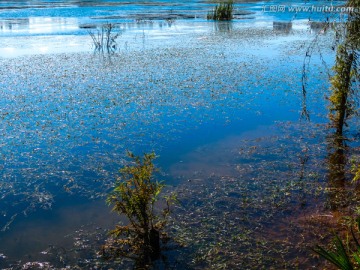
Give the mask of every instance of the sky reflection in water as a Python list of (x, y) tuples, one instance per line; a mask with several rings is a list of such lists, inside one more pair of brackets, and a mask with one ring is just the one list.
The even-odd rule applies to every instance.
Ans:
[[(230, 136), (239, 136), (250, 131), (273, 129), (275, 122), (296, 121), (300, 118), (301, 104), (301, 71), (306, 46), (318, 29), (307, 22), (305, 14), (296, 17), (297, 21), (289, 22), (290, 14), (260, 14), (263, 3), (242, 4), (249, 13), (244, 21), (236, 20), (232, 23), (216, 24), (203, 20), (210, 4), (180, 2), (178, 6), (166, 1), (161, 7), (150, 2), (145, 5), (114, 5), (109, 1), (102, 1), (102, 5), (95, 5), (88, 1), (83, 5), (78, 1), (38, 1), (36, 6), (27, 6), (31, 1), (15, 1), (0, 4), (0, 73), (3, 78), (0, 82), (2, 127), (1, 126), (3, 207), (1, 225), (5, 226), (15, 215), (14, 229), (2, 234), (6, 244), (17, 235), (20, 229), (29, 235), (37, 225), (47, 219), (47, 214), (31, 219), (32, 214), (49, 203), (61, 208), (61, 198), (81, 195), (102, 204), (104, 195), (124, 161), (125, 150), (129, 149), (138, 153), (154, 150), (161, 155), (159, 163), (165, 173), (173, 172), (166, 177), (169, 184), (182, 183), (190, 174), (183, 173), (195, 169), (191, 161), (200, 147), (229, 141)], [(92, 54), (92, 47), (88, 32), (93, 26), (105, 22), (121, 23), (123, 31), (119, 44), (119, 53), (112, 56)], [(318, 123), (326, 122), (326, 102), (323, 97), (329, 86), (320, 60), (316, 60), (314, 76), (309, 80), (309, 108)], [(189, 10), (200, 19), (169, 21), (164, 20), (134, 21), (138, 13), (150, 13), (159, 17), (159, 9), (167, 14), (187, 14)], [(29, 253), (36, 258), (47, 245), (45, 239), (34, 251), (25, 246), (19, 256)], [(70, 219), (59, 230), (60, 238), (74, 230), (74, 225)], [(15, 259), (17, 246), (3, 245), (0, 250)], [(87, 216), (89, 212), (78, 210), (88, 217), (76, 224), (99, 221), (105, 217)], [(324, 59), (331, 67), (334, 53), (325, 48)], [(31, 228), (26, 228), (27, 220), (23, 218), (24, 212), (29, 215), (29, 221), (34, 222)], [(233, 140), (234, 146), (225, 143), (226, 148), (239, 148), (239, 140)], [(209, 160), (198, 163), (200, 169)], [(273, 24), (273, 20), (286, 22)], [(66, 188), (73, 192), (67, 196)], [(220, 160), (215, 157), (214, 166)], [(212, 151), (205, 150), (207, 156)]]

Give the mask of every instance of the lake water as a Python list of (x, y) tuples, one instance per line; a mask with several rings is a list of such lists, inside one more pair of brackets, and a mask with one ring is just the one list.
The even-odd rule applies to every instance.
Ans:
[[(149, 32), (149, 38), (161, 42), (171, 37), (191, 34), (195, 32), (204, 32), (208, 27), (206, 20), (207, 13), (214, 5), (205, 1), (147, 1), (143, 2), (135, 1), (2, 1), (0, 8), (0, 55), (8, 57), (37, 52), (43, 53), (91, 51), (92, 47), (87, 41), (89, 31), (94, 27), (106, 23), (116, 23), (121, 24), (122, 39), (127, 45), (138, 46), (139, 42), (132, 42), (134, 37), (140, 38), (146, 36)], [(340, 5), (342, 1), (306, 1), (306, 3), (299, 3), (279, 1), (263, 2), (259, 1), (250, 3), (244, 2), (236, 4), (235, 15), (235, 22), (252, 27), (272, 27), (273, 21), (280, 22), (292, 22), (294, 28), (306, 28), (303, 22), (314, 21), (322, 22), (327, 19), (339, 18), (341, 12), (328, 13), (322, 12), (321, 8)], [(277, 25), (279, 29), (285, 26)], [(177, 21), (174, 26), (172, 21)], [(292, 10), (297, 8), (302, 10)]]
[[(335, 53), (332, 49), (333, 32), (322, 31), (321, 22), (338, 17), (339, 13), (270, 11), (275, 6), (288, 7), (297, 5), (278, 1), (235, 4), (235, 18), (231, 23), (206, 21), (206, 14), (214, 5), (203, 1), (1, 1), (0, 6), (0, 61), (1, 123), (0, 130), (1, 160), (1, 224), (0, 265), (4, 268), (11, 264), (20, 269), (32, 269), (28, 262), (48, 262), (58, 268), (77, 265), (89, 270), (98, 263), (94, 252), (99, 248), (108, 229), (114, 227), (118, 219), (105, 204), (105, 196), (111, 189), (121, 167), (127, 162), (126, 149), (138, 154), (154, 150), (159, 156), (156, 162), (162, 170), (161, 178), (169, 185), (169, 189), (178, 191), (182, 206), (177, 206), (172, 221), (175, 234), (188, 241), (190, 251), (170, 256), (180, 262), (177, 269), (185, 269), (184, 258), (193, 252), (216, 252), (211, 247), (217, 243), (229, 246), (228, 254), (221, 255), (233, 268), (246, 253), (247, 260), (242, 261), (244, 269), (274, 264), (266, 255), (266, 247), (253, 251), (265, 260), (257, 265), (247, 251), (265, 239), (264, 232), (272, 236), (267, 239), (278, 250), (285, 246), (290, 252), (282, 256), (294, 264), (294, 253), (306, 257), (308, 253), (299, 253), (295, 246), (286, 246), (285, 240), (292, 237), (285, 229), (288, 223), (301, 222), (328, 202), (326, 193), (313, 194), (317, 188), (326, 186), (327, 158), (330, 154), (327, 139), (331, 131), (326, 128), (328, 121), (327, 100), (329, 85), (327, 73), (334, 62)], [(114, 53), (95, 52), (89, 32), (95, 33), (103, 23), (113, 23), (121, 33)], [(317, 35), (318, 45), (308, 66), (307, 103), (311, 122), (301, 117), (304, 102), (301, 82), (304, 59), (307, 49)], [(330, 2), (308, 1), (297, 6), (324, 6)], [(353, 120), (349, 133), (356, 137), (357, 120)], [(241, 246), (238, 256), (229, 256), (236, 248), (236, 243)], [(316, 265), (318, 261), (302, 261), (303, 265)], [(206, 259), (197, 263), (206, 270)], [(224, 263), (211, 261), (214, 269)], [(348, 143), (355, 148), (358, 143), (355, 139)], [(280, 257), (279, 253), (270, 254), (274, 258)], [(254, 239), (245, 238), (252, 232)], [(227, 243), (224, 239), (236, 239)]]

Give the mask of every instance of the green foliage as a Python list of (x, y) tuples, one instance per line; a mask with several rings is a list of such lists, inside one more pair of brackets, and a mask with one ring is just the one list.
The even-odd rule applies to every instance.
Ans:
[(223, 3), (219, 3), (212, 11), (208, 13), (207, 18), (209, 20), (231, 20), (233, 17), (233, 1), (231, 0), (227, 1), (229, 2)]
[(145, 154), (143, 158), (136, 156), (128, 151), (128, 156), (133, 160), (134, 164), (126, 166), (120, 170), (121, 177), (119, 178), (113, 191), (107, 198), (107, 203), (114, 206), (112, 210), (120, 215), (124, 215), (128, 218), (129, 224), (125, 226), (121, 225), (117, 225), (115, 229), (109, 233), (114, 237), (105, 246), (103, 252), (106, 256), (115, 257), (123, 256), (132, 258), (142, 265), (146, 264), (159, 257), (160, 251), (160, 231), (165, 225), (167, 217), (169, 213), (170, 204), (174, 199), (174, 195), (165, 198), (166, 202), (166, 207), (160, 216), (156, 214), (154, 208), (156, 201), (158, 201), (160, 194), (164, 187), (164, 184), (153, 179), (153, 175), (157, 170), (152, 162), (155, 157), (155, 153)]
[[(353, 228), (351, 228), (351, 232), (353, 240), (353, 244), (354, 248), (352, 249), (349, 247), (351, 246), (348, 240), (346, 241), (346, 245), (343, 244), (343, 242), (338, 235), (335, 235), (334, 243), (335, 249), (334, 251), (327, 250), (321, 246), (317, 246), (313, 250), (317, 253), (322, 257), (332, 263), (340, 269), (344, 270), (348, 270), (359, 269), (360, 261), (360, 245), (355, 235)], [(357, 221), (357, 227), (359, 232), (360, 220), (359, 218)]]
[(327, 260), (335, 265), (340, 269), (348, 270), (352, 270), (353, 268), (352, 264), (345, 248), (341, 240), (337, 234), (335, 237), (334, 243), (336, 248), (336, 251), (332, 252), (333, 251), (329, 251), (319, 246), (318, 245), (314, 251)]
[(354, 175), (352, 181), (354, 183), (358, 183), (360, 179), (360, 172), (359, 157), (355, 156), (356, 157), (352, 157), (351, 161), (350, 159), (351, 164), (351, 168), (350, 170), (353, 175)]
[(353, 182), (357, 183), (358, 181), (359, 183), (360, 177), (360, 165), (357, 165), (357, 167), (355, 167), (353, 172), (354, 172)]

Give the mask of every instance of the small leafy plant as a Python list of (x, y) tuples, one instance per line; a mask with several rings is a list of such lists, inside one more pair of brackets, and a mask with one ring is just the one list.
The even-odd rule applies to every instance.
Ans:
[(207, 18), (209, 20), (223, 20), (221, 21), (228, 20), (232, 20), (233, 16), (233, 1), (231, 0), (227, 1), (229, 2), (220, 3), (210, 12), (208, 13)]
[(159, 258), (160, 254), (160, 242), (161, 231), (165, 226), (167, 217), (170, 211), (170, 204), (175, 200), (174, 195), (165, 198), (166, 206), (160, 214), (157, 214), (154, 207), (159, 198), (159, 196), (165, 185), (155, 180), (153, 175), (157, 170), (152, 162), (155, 157), (155, 153), (145, 154), (142, 159), (128, 151), (128, 156), (133, 160), (133, 164), (126, 166), (120, 170), (121, 177), (117, 181), (114, 189), (107, 199), (107, 203), (114, 206), (112, 210), (120, 215), (125, 215), (129, 221), (129, 225), (117, 225), (115, 229), (110, 232), (112, 239), (104, 246), (103, 253), (111, 257), (125, 257), (133, 259), (142, 267)]
[[(359, 269), (360, 263), (360, 245), (358, 240), (352, 227), (351, 229), (351, 233), (353, 240), (353, 249), (351, 249), (349, 241), (347, 241), (345, 245), (338, 235), (335, 235), (334, 243), (335, 249), (334, 251), (330, 251), (320, 246), (316, 246), (313, 250), (322, 257), (333, 264), (340, 269), (344, 270), (348, 270)], [(357, 228), (360, 232), (360, 219), (357, 219)]]

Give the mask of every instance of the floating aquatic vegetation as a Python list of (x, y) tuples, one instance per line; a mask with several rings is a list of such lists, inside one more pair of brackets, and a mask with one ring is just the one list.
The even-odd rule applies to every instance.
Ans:
[[(24, 57), (17, 61), (2, 59), (0, 70), (4, 77), (0, 89), (2, 95), (0, 111), (1, 120), (0, 133), (2, 180), (1, 184), (2, 210), (1, 228), (8, 228), (15, 219), (34, 210), (60, 204), (57, 199), (63, 192), (78, 197), (93, 199), (106, 196), (117, 173), (117, 169), (125, 164), (125, 149), (148, 152), (155, 149), (158, 153), (187, 136), (200, 143), (209, 132), (197, 136), (197, 130), (204, 128), (213, 130), (230, 128), (228, 132), (240, 133), (249, 129), (256, 120), (271, 124), (276, 117), (273, 106), (279, 107), (279, 119), (298, 118), (298, 111), (290, 111), (299, 104), (298, 87), (295, 76), (300, 71), (294, 49), (287, 46), (281, 47), (285, 54), (278, 55), (278, 61), (269, 61), (273, 58), (268, 49), (278, 50), (282, 43), (278, 44), (271, 31), (259, 30), (240, 31), (234, 28), (225, 43), (223, 33), (216, 32), (208, 39), (191, 39), (175, 47), (156, 49), (133, 50), (120, 55), (113, 55), (110, 62), (101, 62), (96, 54), (66, 54)], [(234, 206), (233, 199), (238, 198), (245, 206), (254, 201), (264, 201), (257, 209), (269, 204), (274, 209), (285, 209), (294, 198), (293, 191), (301, 188), (299, 183), (292, 183), (285, 187), (278, 185), (278, 189), (265, 187), (253, 178), (265, 179), (265, 176), (251, 176), (258, 163), (264, 175), (269, 169), (287, 177), (284, 167), (274, 160), (287, 142), (274, 138), (273, 144), (279, 141), (278, 147), (255, 157), (246, 151), (259, 151), (244, 144), (241, 162), (248, 165), (233, 167), (234, 171), (243, 173), (246, 183), (244, 191), (238, 184), (238, 178), (224, 176), (226, 191), (222, 193), (213, 181), (209, 180), (208, 195), (216, 187), (213, 201), (199, 200), (198, 205), (209, 203), (207, 220), (224, 220), (224, 213)], [(317, 92), (309, 96), (309, 106), (321, 107), (322, 89), (327, 87), (320, 75), (313, 81)], [(253, 48), (254, 36), (268, 48), (266, 52)], [(77, 250), (89, 248), (87, 243), (79, 239), (75, 241)], [(257, 188), (264, 190), (264, 194), (248, 195)], [(213, 246), (212, 255), (220, 249), (210, 240)], [(242, 220), (232, 226), (250, 219), (241, 213)], [(277, 174), (274, 173), (270, 183), (275, 184)], [(217, 229), (208, 236), (215, 240)], [(244, 47), (248, 47), (250, 51), (244, 56)], [(299, 156), (292, 168), (299, 164)], [(218, 209), (211, 215), (211, 207)], [(272, 158), (272, 163), (261, 162)], [(280, 68), (286, 63), (286, 72)], [(270, 196), (265, 202), (261, 196)], [(196, 215), (200, 210), (192, 209)], [(323, 112), (319, 109), (320, 120)], [(269, 38), (266, 44), (263, 37)], [(206, 242), (199, 241), (204, 247)]]
[[(201, 50), (187, 49), (149, 51), (145, 57), (140, 53), (133, 52), (128, 56), (114, 56), (112, 65), (100, 65), (95, 56), (87, 55), (65, 55), (33, 57), (19, 61), (2, 60), (2, 70), (9, 83), (1, 86), (2, 97), (2, 142), (3, 192), (13, 192), (26, 195), (37, 190), (43, 192), (54, 188), (95, 198), (103, 195), (110, 186), (109, 181), (115, 174), (116, 168), (123, 166), (123, 152), (132, 145), (146, 149), (160, 146), (158, 140), (174, 138), (187, 128), (218, 119), (222, 119), (232, 113), (231, 108), (250, 105), (251, 99), (247, 100), (248, 104), (242, 102), (243, 97), (252, 95), (241, 89), (246, 77), (238, 72), (238, 63), (234, 63), (233, 73), (220, 69), (211, 63), (217, 61), (217, 57), (211, 58), (212, 53), (203, 47)], [(242, 66), (244, 75), (249, 73), (250, 67)], [(95, 186), (103, 186), (97, 194), (93, 192)], [(261, 67), (261, 62), (253, 58), (253, 62)], [(28, 200), (36, 200), (37, 196), (28, 196)], [(159, 63), (164, 66), (161, 73), (158, 68)], [(203, 68), (210, 71), (206, 74), (202, 73)]]
[[(296, 267), (309, 267), (320, 264), (318, 260), (312, 257), (309, 247), (319, 239), (323, 241), (331, 239), (331, 234), (323, 228), (333, 228), (342, 224), (346, 221), (329, 211), (331, 203), (344, 198), (336, 198), (332, 196), (331, 182), (324, 176), (328, 170), (326, 159), (328, 149), (327, 132), (325, 125), (317, 126), (306, 123), (296, 125), (283, 123), (278, 126), (281, 130), (280, 135), (243, 141), (234, 161), (227, 165), (236, 168), (237, 174), (229, 170), (229, 176), (198, 174), (197, 178), (186, 176), (188, 181), (177, 188), (180, 205), (175, 208), (170, 231), (179, 241), (189, 248), (179, 256), (192, 257), (192, 267), (203, 266), (209, 269), (230, 268), (258, 269), (270, 267), (274, 265), (283, 269), (292, 269)], [(343, 209), (345, 215), (354, 211), (358, 204), (359, 194), (353, 191), (355, 187), (348, 186), (344, 188), (347, 210)]]

